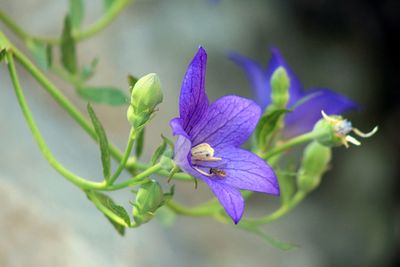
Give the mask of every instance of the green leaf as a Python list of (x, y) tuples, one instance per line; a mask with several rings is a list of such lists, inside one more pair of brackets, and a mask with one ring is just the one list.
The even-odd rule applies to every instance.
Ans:
[(101, 104), (107, 104), (113, 106), (124, 105), (128, 103), (128, 98), (121, 90), (111, 87), (86, 87), (82, 88), (79, 88), (78, 91), (79, 95), (86, 100), (94, 103)]
[(155, 165), (157, 161), (158, 161), (165, 151), (167, 147), (167, 143), (165, 138), (163, 138), (163, 141), (155, 151), (151, 158), (150, 163), (151, 165)]
[(87, 109), (91, 119), (98, 138), (101, 154), (101, 160), (102, 162), (104, 179), (107, 181), (110, 179), (111, 165), (110, 154), (108, 142), (106, 134), (104, 129), (101, 123), (98, 119), (93, 109), (89, 103), (88, 102)]
[(45, 70), (46, 70), (50, 67), (51, 63), (51, 46), (45, 44), (41, 42), (30, 40), (26, 43), (28, 49), (32, 54), (33, 57), (35, 61), (39, 66)]
[(257, 235), (274, 247), (285, 251), (293, 249), (299, 247), (296, 245), (292, 244), (283, 242), (278, 240), (263, 232), (262, 230), (255, 226), (252, 226), (243, 224), (239, 224), (239, 227), (245, 230), (253, 233)]
[(69, 16), (66, 16), (64, 21), (64, 25), (61, 38), (61, 42), (60, 46), (61, 52), (61, 61), (66, 70), (70, 73), (73, 74), (77, 72), (77, 61), (75, 45), (75, 41), (72, 35), (72, 33), (71, 20)]
[(143, 129), (139, 131), (136, 141), (136, 145), (135, 154), (138, 159), (141, 157), (143, 151), (144, 139), (145, 128), (143, 128)]
[(110, 197), (102, 193), (94, 191), (86, 191), (87, 196), (95, 205), (109, 220), (120, 234), (123, 235), (125, 231), (125, 227), (130, 227), (130, 219), (128, 214), (125, 209), (121, 206), (117, 205)]
[(90, 64), (84, 66), (80, 75), (81, 79), (84, 81), (88, 80), (89, 79), (94, 75), (97, 65), (99, 61), (98, 57), (94, 58)]
[(268, 144), (269, 140), (277, 129), (279, 129), (279, 124), (281, 117), (290, 111), (286, 109), (276, 109), (274, 110), (268, 111), (263, 115), (259, 121), (257, 126), (255, 132), (256, 141), (258, 145), (258, 147), (265, 148), (265, 145)]
[(71, 19), (71, 25), (73, 29), (77, 29), (80, 28), (81, 25), (84, 17), (84, 7), (83, 0), (69, 0), (69, 15)]
[(103, 0), (104, 11), (105, 11), (107, 12), (112, 6), (116, 1), (117, 0)]

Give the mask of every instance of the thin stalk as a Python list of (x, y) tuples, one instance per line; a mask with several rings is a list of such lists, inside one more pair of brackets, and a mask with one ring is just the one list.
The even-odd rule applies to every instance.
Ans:
[(11, 53), (7, 53), (6, 55), (8, 63), (8, 67), (11, 79), (14, 87), (18, 102), (25, 118), (34, 138), (38, 145), (42, 153), (51, 166), (58, 172), (67, 179), (81, 188), (86, 189), (100, 189), (105, 187), (105, 183), (93, 182), (87, 180), (83, 178), (76, 175), (65, 168), (56, 160), (54, 156), (49, 149), (42, 136), (38, 128), (27, 103), (21, 87), (19, 81), (17, 74), (13, 57)]
[[(86, 29), (81, 31), (73, 31), (72, 35), (75, 41), (81, 41), (89, 38), (101, 31), (109, 25), (128, 4), (129, 4), (131, 0), (120, 0), (114, 2), (108, 11), (99, 19), (91, 25)], [(52, 45), (58, 45), (62, 42), (60, 38), (34, 36), (26, 32), (20, 27), (8, 16), (0, 10), (0, 20), (13, 32), (20, 38), (25, 41), (29, 40), (33, 40)]]

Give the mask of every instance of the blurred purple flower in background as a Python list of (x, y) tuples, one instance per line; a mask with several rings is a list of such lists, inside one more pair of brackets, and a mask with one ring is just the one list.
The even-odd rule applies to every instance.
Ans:
[(180, 99), (180, 117), (172, 119), (170, 123), (174, 135), (179, 135), (175, 147), (175, 153), (174, 160), (181, 169), (191, 175), (204, 181), (211, 189), (234, 222), (238, 223), (244, 212), (244, 201), (239, 189), (261, 192), (279, 196), (279, 186), (274, 171), (263, 160), (253, 153), (239, 148), (249, 137), (253, 131), (261, 115), (261, 111), (258, 105), (252, 101), (238, 96), (226, 96), (222, 97), (211, 104), (208, 103), (208, 98), (205, 92), (205, 79), (207, 55), (205, 50), (200, 47), (188, 68), (182, 84)]
[(272, 56), (269, 62), (267, 69), (263, 69), (258, 63), (250, 59), (235, 53), (230, 53), (229, 57), (235, 62), (242, 67), (251, 83), (253, 90), (255, 94), (257, 103), (264, 109), (271, 103), (271, 90), (270, 79), (275, 70), (279, 67), (284, 67), (290, 79), (290, 83), (289, 92), (290, 96), (288, 104), (289, 108), (301, 99), (309, 98), (305, 102), (296, 107), (294, 111), (287, 114), (285, 121), (285, 127), (283, 133), (284, 138), (289, 138), (310, 131), (318, 120), (321, 119), (321, 110), (323, 110), (328, 114), (340, 114), (350, 109), (357, 108), (357, 105), (346, 97), (342, 95), (325, 88), (315, 88), (305, 91), (299, 80), (284, 59), (277, 48), (271, 49)]

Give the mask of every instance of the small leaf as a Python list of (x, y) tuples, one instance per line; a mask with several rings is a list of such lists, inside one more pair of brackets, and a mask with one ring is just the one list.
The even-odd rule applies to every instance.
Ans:
[(0, 49), (0, 62), (5, 58), (7, 51), (6, 53), (6, 49), (2, 49), (1, 51)]
[(277, 110), (268, 111), (263, 115), (259, 121), (257, 126), (255, 132), (256, 141), (259, 147), (264, 148), (273, 134), (279, 127), (279, 122), (283, 115), (290, 111), (286, 109), (275, 109)]
[(69, 16), (66, 16), (64, 21), (64, 25), (61, 38), (61, 42), (60, 46), (61, 52), (61, 59), (62, 63), (65, 68), (69, 73), (73, 74), (77, 72), (77, 62), (75, 45), (75, 41), (72, 35), (72, 33), (71, 20)]
[(99, 60), (96, 56), (89, 65), (86, 65), (84, 66), (80, 75), (81, 79), (85, 81), (89, 79), (94, 75), (97, 65), (99, 61)]
[(257, 235), (274, 247), (285, 251), (293, 249), (299, 247), (296, 245), (287, 243), (277, 240), (263, 232), (262, 230), (255, 226), (246, 225), (241, 223), (240, 225), (239, 223), (239, 227), (243, 229), (253, 233)]
[(97, 135), (101, 153), (101, 158), (102, 162), (104, 179), (107, 181), (110, 179), (111, 165), (110, 154), (107, 137), (103, 127), (101, 123), (98, 119), (94, 111), (89, 103), (88, 102), (87, 109), (91, 119)]
[(78, 91), (79, 95), (86, 100), (94, 103), (101, 104), (106, 104), (114, 106), (123, 105), (127, 104), (128, 102), (128, 97), (120, 90), (115, 88), (109, 87), (87, 87), (83, 88), (79, 88)]
[(137, 134), (136, 145), (135, 154), (138, 159), (141, 157), (143, 151), (144, 139), (145, 128), (143, 128), (143, 129), (139, 131), (138, 136)]
[(41, 42), (29, 40), (26, 45), (27, 45), (28, 50), (31, 52), (33, 57), (35, 61), (39, 66), (45, 70), (47, 70), (48, 69), (50, 65), (49, 61), (51, 61), (51, 57), (49, 60), (49, 51), (48, 51), (50, 46), (48, 46), (45, 44)]
[(167, 143), (165, 138), (163, 138), (163, 142), (160, 145), (155, 151), (151, 158), (150, 163), (151, 165), (155, 165), (156, 163), (160, 158), (166, 149), (167, 147)]
[(103, 0), (104, 11), (107, 12), (112, 6), (116, 1), (117, 0)]
[(50, 68), (52, 66), (53, 60), (53, 55), (52, 57), (53, 51), (52, 46), (48, 44), (46, 47), (47, 63), (48, 68)]
[(131, 75), (128, 75), (127, 79), (128, 79), (129, 88), (130, 94), (131, 94), (134, 87), (136, 83), (139, 79)]
[(84, 17), (84, 7), (83, 0), (69, 0), (69, 15), (71, 19), (71, 25), (73, 29), (77, 29), (80, 28), (81, 25)]
[(123, 235), (125, 231), (125, 227), (130, 227), (130, 219), (128, 214), (125, 209), (121, 206), (117, 205), (110, 197), (102, 193), (97, 192), (93, 191), (85, 191), (88, 197), (95, 205), (109, 220), (120, 234)]

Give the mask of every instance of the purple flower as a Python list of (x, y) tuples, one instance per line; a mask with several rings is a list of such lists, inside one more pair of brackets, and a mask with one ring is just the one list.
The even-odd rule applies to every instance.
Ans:
[(238, 96), (223, 96), (210, 105), (205, 90), (205, 79), (207, 55), (205, 50), (201, 46), (188, 68), (182, 84), (180, 99), (180, 117), (172, 119), (170, 123), (174, 135), (179, 135), (175, 147), (174, 161), (182, 170), (196, 178), (203, 180), (211, 189), (236, 225), (241, 218), (244, 210), (244, 201), (239, 189), (261, 192), (279, 196), (279, 187), (276, 176), (272, 168), (256, 155), (239, 147), (247, 140), (253, 131), (261, 115), (260, 107), (252, 101)]
[(271, 102), (271, 92), (270, 79), (275, 70), (279, 67), (284, 67), (290, 79), (290, 83), (289, 92), (290, 96), (288, 104), (289, 108), (301, 99), (308, 96), (310, 98), (299, 106), (292, 112), (287, 115), (285, 119), (285, 128), (283, 134), (284, 138), (288, 138), (310, 131), (314, 125), (321, 117), (321, 110), (323, 110), (328, 114), (340, 114), (350, 109), (357, 108), (356, 104), (344, 96), (325, 88), (315, 88), (305, 91), (298, 78), (285, 61), (277, 48), (271, 49), (272, 57), (266, 70), (265, 70), (257, 63), (250, 59), (234, 53), (230, 53), (230, 58), (244, 69), (250, 81), (255, 93), (257, 101), (262, 108), (266, 108)]

